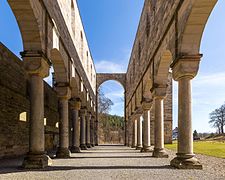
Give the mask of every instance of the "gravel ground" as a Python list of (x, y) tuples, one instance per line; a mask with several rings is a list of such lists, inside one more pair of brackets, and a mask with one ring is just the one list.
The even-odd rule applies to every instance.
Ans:
[(44, 170), (39, 170), (31, 171), (23, 170), (17, 167), (22, 163), (22, 158), (10, 160), (0, 160), (0, 179), (3, 180), (44, 180), (48, 179), (61, 180), (67, 179), (78, 180), (127, 180), (168, 180), (172, 179), (191, 180), (195, 179), (208, 180), (225, 180), (225, 159), (217, 158), (201, 155), (197, 156), (203, 165), (204, 170), (178, 170), (169, 166), (170, 160), (175, 156), (175, 152), (167, 150), (170, 156), (170, 159), (162, 159), (152, 158), (150, 153), (141, 153), (136, 150), (122, 146), (99, 146), (77, 154), (73, 154), (71, 159), (53, 159), (53, 166), (49, 167)]

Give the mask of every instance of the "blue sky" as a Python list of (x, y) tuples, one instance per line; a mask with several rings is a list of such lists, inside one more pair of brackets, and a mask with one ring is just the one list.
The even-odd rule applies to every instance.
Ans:
[[(78, 0), (79, 6), (90, 47), (96, 66), (97, 72), (124, 72), (126, 71), (138, 24), (144, 0), (137, 0), (133, 1), (127, 0), (100, 0), (96, 1), (84, 0)], [(223, 23), (225, 18), (225, 1), (218, 1), (218, 3), (210, 17), (202, 39), (201, 52), (205, 55), (202, 59), (198, 75), (193, 81), (193, 128), (200, 132), (208, 132), (215, 130), (211, 129), (208, 123), (208, 114), (213, 110), (225, 102), (225, 35), (225, 23)], [(7, 4), (7, 0), (1, 0), (0, 7), (0, 41), (4, 44), (17, 55), (22, 51), (22, 43), (20, 33), (16, 21)], [(111, 113), (114, 114), (123, 115), (123, 101), (121, 100), (123, 96), (123, 89), (121, 85), (113, 81), (109, 81), (101, 85), (106, 96), (112, 99), (115, 105), (112, 108)], [(177, 83), (174, 83), (174, 92), (173, 111), (174, 127), (177, 126)]]

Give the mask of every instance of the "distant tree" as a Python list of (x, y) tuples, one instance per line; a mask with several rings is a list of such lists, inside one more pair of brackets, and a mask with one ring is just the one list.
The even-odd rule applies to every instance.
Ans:
[(198, 134), (196, 130), (194, 130), (193, 135), (194, 140), (196, 138), (198, 138)]
[(98, 113), (101, 114), (105, 114), (109, 113), (110, 109), (111, 111), (111, 105), (112, 107), (113, 103), (109, 98), (105, 97), (105, 96), (101, 88), (100, 88), (98, 92)]
[(122, 117), (115, 115), (110, 115), (109, 112), (110, 111), (113, 104), (113, 103), (109, 98), (105, 97), (104, 93), (101, 88), (100, 90), (99, 88), (98, 95), (98, 116), (100, 131), (100, 135), (104, 141), (105, 142), (109, 143), (113, 141), (112, 140), (113, 132), (117, 131), (120, 135), (122, 139), (123, 138), (124, 132), (124, 117)]
[(209, 124), (211, 124), (212, 127), (217, 129), (217, 130), (219, 134), (224, 133), (225, 117), (225, 104), (223, 104), (220, 108), (216, 109), (209, 114), (210, 119)]

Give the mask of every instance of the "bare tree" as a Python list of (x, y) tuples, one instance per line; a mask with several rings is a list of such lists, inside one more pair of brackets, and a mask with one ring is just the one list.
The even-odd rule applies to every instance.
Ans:
[(210, 123), (212, 127), (216, 128), (219, 134), (224, 133), (225, 117), (225, 104), (223, 104), (220, 108), (216, 109), (209, 114), (210, 118), (209, 124)]
[(113, 104), (113, 102), (111, 101), (112, 100), (106, 97), (105, 96), (101, 88), (99, 88), (98, 93), (98, 113), (101, 114), (105, 114), (109, 113), (110, 109), (111, 111), (111, 107)]

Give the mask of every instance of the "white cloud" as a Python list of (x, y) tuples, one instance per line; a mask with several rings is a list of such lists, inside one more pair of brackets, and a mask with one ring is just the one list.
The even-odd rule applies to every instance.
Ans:
[[(225, 73), (224, 72), (220, 72), (216, 73), (212, 73), (205, 75), (206, 74), (202, 75), (200, 74), (192, 80), (192, 95), (193, 123), (193, 128), (196, 129), (201, 132), (204, 131), (214, 131), (214, 129), (210, 128), (209, 123), (208, 125), (209, 117), (209, 113), (221, 105), (225, 102)], [(173, 93), (174, 121), (174, 126), (177, 126), (178, 100), (177, 98), (178, 90), (177, 82), (175, 82), (173, 88), (174, 88)]]
[(98, 61), (95, 65), (96, 69), (98, 73), (122, 73), (126, 72), (127, 65), (124, 63), (113, 63), (116, 61), (112, 62), (113, 61), (100, 60), (102, 61)]

